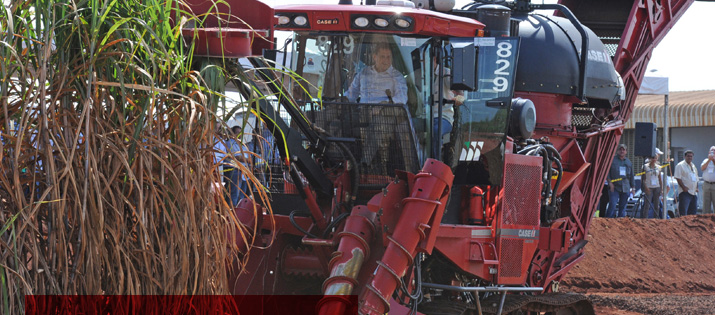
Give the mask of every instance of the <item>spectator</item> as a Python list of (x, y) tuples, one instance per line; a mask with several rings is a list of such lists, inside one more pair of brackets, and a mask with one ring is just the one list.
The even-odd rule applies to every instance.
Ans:
[(279, 152), (276, 146), (275, 138), (265, 122), (260, 120), (257, 122), (258, 126), (254, 130), (254, 139), (252, 142), (251, 148), (254, 153), (257, 153), (256, 160), (253, 164), (255, 165), (255, 171), (254, 173), (266, 188), (270, 188), (271, 170), (271, 165), (277, 165), (281, 163)]
[(703, 209), (703, 214), (710, 214), (714, 213), (715, 207), (715, 146), (711, 146), (709, 150), (708, 158), (704, 160), (701, 164), (701, 169), (703, 172)]
[(645, 195), (645, 200), (644, 207), (641, 211), (641, 218), (646, 218), (650, 217), (650, 209), (653, 208), (653, 215), (660, 213), (660, 199), (662, 183), (660, 168), (660, 166), (657, 161), (660, 150), (656, 148), (657, 153), (646, 162), (648, 163), (643, 165), (643, 173), (641, 176), (641, 182), (642, 190)]
[(604, 183), (602, 190), (601, 195), (599, 202), (599, 217), (606, 217), (609, 200), (609, 182), (606, 180)]
[[(225, 161), (224, 180), (226, 189), (229, 192), (227, 200), (232, 207), (235, 207), (241, 199), (245, 198), (248, 191), (247, 177), (241, 171), (250, 169), (246, 165), (250, 158), (248, 151), (242, 141), (238, 141), (238, 137), (241, 133), (241, 128), (238, 126), (234, 126), (228, 134), (228, 139), (226, 143), (228, 148), (227, 153), (231, 154), (235, 157), (235, 161)], [(235, 162), (238, 161), (244, 167), (239, 167)]]
[[(216, 129), (216, 135), (214, 139), (213, 152), (214, 150), (214, 162), (218, 167), (219, 174), (223, 179), (224, 183), (228, 180), (226, 177), (231, 174), (227, 174), (226, 169), (227, 166), (224, 165), (225, 158), (227, 149), (226, 148), (225, 132), (223, 128), (220, 124), (217, 124)], [(217, 189), (220, 190), (220, 188)]]
[[(625, 144), (620, 144), (617, 149), (617, 153), (613, 160), (612, 164), (607, 177), (609, 184), (609, 204), (607, 212), (607, 217), (625, 217), (626, 214), (625, 210), (628, 198), (630, 193), (634, 192), (634, 176), (632, 162), (626, 157), (627, 147)], [(616, 212), (616, 207), (618, 207), (618, 211)]]
[[(434, 156), (439, 156), (439, 152), (437, 147), (438, 140), (438, 136), (441, 137), (451, 132), (453, 127), (455, 111), (454, 106), (461, 106), (465, 100), (463, 91), (450, 89), (450, 81), (451, 73), (449, 68), (444, 68), (443, 79), (442, 95), (443, 100), (442, 115), (441, 119), (439, 119), (439, 86), (438, 81), (440, 68), (435, 58), (434, 80), (432, 87), (434, 102), (432, 109), (433, 115), (433, 130)], [(441, 133), (439, 132), (440, 124), (441, 122)]]
[(694, 155), (693, 150), (686, 150), (684, 155), (685, 159), (676, 165), (674, 178), (675, 177), (678, 183), (679, 189), (678, 197), (679, 201), (678, 207), (681, 216), (696, 214), (697, 210), (698, 175), (697, 169), (692, 162)]

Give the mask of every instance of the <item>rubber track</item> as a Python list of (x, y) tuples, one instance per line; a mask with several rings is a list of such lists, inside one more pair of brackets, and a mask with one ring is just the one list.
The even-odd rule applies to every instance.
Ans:
[[(585, 295), (573, 293), (547, 293), (539, 295), (519, 295), (513, 294), (507, 295), (503, 309), (502, 314), (506, 314), (521, 309), (526, 311), (541, 312), (553, 312), (563, 308), (574, 307), (579, 315), (590, 315), (595, 314), (591, 303)], [(501, 295), (494, 295), (482, 301), (482, 309), (485, 314), (496, 314), (498, 310)]]
[(424, 314), (431, 315), (459, 315), (463, 314), (467, 311), (468, 307), (466, 303), (456, 301), (452, 301), (436, 300), (438, 301), (429, 302), (422, 304), (418, 305), (418, 311)]

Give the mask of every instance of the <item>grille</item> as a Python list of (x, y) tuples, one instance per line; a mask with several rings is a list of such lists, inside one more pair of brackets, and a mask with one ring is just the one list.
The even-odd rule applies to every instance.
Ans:
[[(283, 168), (279, 161), (277, 161), (273, 164), (269, 164), (268, 166), (259, 166), (254, 172), (254, 174), (261, 184), (271, 193), (279, 193), (283, 192), (285, 181), (288, 174), (283, 171)], [(290, 182), (290, 178), (288, 176), (288, 182)], [(297, 193), (297, 191), (288, 193)], [(253, 188), (256, 189), (255, 185)]]
[(594, 115), (593, 113), (595, 109), (591, 108), (580, 108), (574, 107), (572, 113), (572, 126), (579, 128), (586, 128), (590, 127), (593, 120)]
[(600, 37), (601, 41), (603, 42), (606, 49), (608, 53), (611, 57), (614, 57), (619, 43), (621, 38), (617, 36), (607, 36), (605, 37)]
[(538, 181), (541, 177), (541, 168), (537, 166), (533, 166), (514, 164), (507, 164), (505, 170), (505, 192), (503, 221), (504, 225), (511, 225), (515, 224), (522, 225), (539, 225), (540, 193), (540, 186)]
[(500, 260), (500, 264), (499, 277), (521, 277), (522, 261), (523, 241), (518, 239), (501, 239)]
[[(417, 172), (419, 168), (418, 157), (410, 120), (408, 112), (403, 105), (387, 104), (346, 104), (324, 103), (323, 109), (310, 113), (314, 118), (315, 124), (326, 131), (330, 136), (344, 138), (346, 145), (360, 165), (361, 181), (362, 185), (376, 184), (381, 185), (385, 183), (385, 176), (393, 176), (395, 169)], [(341, 154), (336, 148), (331, 148), (327, 154), (337, 156)]]

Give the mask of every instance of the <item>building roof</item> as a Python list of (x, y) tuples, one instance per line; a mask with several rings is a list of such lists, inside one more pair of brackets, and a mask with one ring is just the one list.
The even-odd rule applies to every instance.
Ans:
[[(668, 109), (668, 122), (669, 128), (674, 127), (688, 127), (715, 126), (715, 90), (706, 90), (704, 91), (688, 91), (672, 92), (669, 94)], [(633, 112), (625, 126), (626, 130), (635, 128), (635, 122), (654, 122), (659, 127), (663, 127), (663, 123), (664, 95), (638, 95), (636, 99)]]

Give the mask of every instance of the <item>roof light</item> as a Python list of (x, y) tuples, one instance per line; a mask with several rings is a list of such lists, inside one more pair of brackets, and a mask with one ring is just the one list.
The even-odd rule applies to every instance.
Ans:
[(359, 17), (354, 20), (354, 24), (359, 27), (364, 27), (368, 26), (369, 22), (369, 21), (367, 18), (363, 17)]
[(397, 18), (395, 21), (395, 23), (398, 27), (403, 28), (407, 28), (409, 27), (411, 23), (409, 21), (402, 18)]
[(411, 1), (405, 0), (378, 0), (376, 4), (376, 5), (391, 6), (404, 7), (411, 8), (415, 8), (415, 3)]
[(281, 25), (285, 25), (289, 23), (290, 23), (290, 18), (286, 16), (279, 16), (278, 20), (278, 24)]
[(374, 21), (375, 25), (379, 27), (384, 28), (388, 26), (389, 24), (388, 20), (387, 20), (383, 18), (376, 18)]
[(293, 21), (294, 21), (295, 24), (299, 26), (305, 26), (307, 23), (307, 18), (304, 16), (298, 15), (300, 16), (296, 16)]

